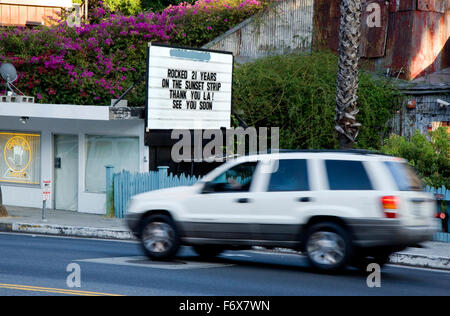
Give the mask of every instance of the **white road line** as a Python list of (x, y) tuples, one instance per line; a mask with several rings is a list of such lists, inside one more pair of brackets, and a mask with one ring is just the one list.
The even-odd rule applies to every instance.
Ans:
[(243, 257), (250, 258), (251, 256), (243, 254), (238, 254), (228, 253), (224, 253), (226, 254), (222, 254), (222, 256), (227, 257)]
[(210, 268), (227, 267), (235, 265), (233, 264), (215, 263), (194, 261), (176, 260), (169, 262), (158, 262), (149, 260), (146, 256), (130, 256), (128, 257), (97, 258), (91, 259), (80, 259), (75, 261), (79, 262), (83, 262), (103, 264), (118, 265), (140, 267), (146, 268), (161, 269), (176, 270), (195, 269)]

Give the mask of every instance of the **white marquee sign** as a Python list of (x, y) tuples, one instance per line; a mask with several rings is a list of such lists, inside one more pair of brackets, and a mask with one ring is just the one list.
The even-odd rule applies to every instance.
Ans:
[(233, 57), (232, 53), (205, 50), (181, 48), (158, 44), (149, 44), (149, 54), (147, 86), (147, 129), (210, 129), (231, 128), (231, 123)]

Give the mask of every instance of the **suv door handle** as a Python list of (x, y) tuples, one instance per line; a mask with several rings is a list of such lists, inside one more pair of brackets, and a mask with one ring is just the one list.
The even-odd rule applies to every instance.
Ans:
[(312, 200), (312, 198), (308, 197), (301, 197), (300, 199), (299, 197), (297, 201), (300, 202), (311, 202)]
[(243, 204), (246, 203), (250, 203), (251, 201), (250, 199), (246, 198), (241, 198), (234, 201), (237, 203)]

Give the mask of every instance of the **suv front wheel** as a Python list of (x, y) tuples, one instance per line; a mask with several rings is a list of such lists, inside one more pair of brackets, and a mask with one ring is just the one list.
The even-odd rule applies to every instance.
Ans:
[(350, 237), (346, 230), (341, 226), (332, 222), (324, 222), (322, 223), (314, 224), (307, 230), (305, 244), (305, 248), (308, 259), (311, 265), (315, 268), (325, 271), (337, 271), (343, 269), (348, 263), (351, 253), (351, 242)]
[(173, 221), (171, 218), (165, 215), (156, 214), (146, 217), (141, 224), (141, 230), (140, 234), (141, 238), (141, 243), (145, 253), (150, 259), (159, 260), (171, 259), (177, 252), (180, 246), (180, 239), (179, 234)]

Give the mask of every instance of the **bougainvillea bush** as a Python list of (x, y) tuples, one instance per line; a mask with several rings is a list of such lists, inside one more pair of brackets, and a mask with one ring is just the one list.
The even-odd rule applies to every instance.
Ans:
[[(87, 104), (110, 105), (110, 100), (119, 96), (141, 76), (145, 69), (147, 43), (151, 41), (196, 47), (201, 46), (248, 17), (260, 11), (268, 4), (268, 0), (199, 0), (193, 4), (183, 3), (176, 6), (170, 6), (159, 12), (144, 12), (132, 17), (113, 13), (105, 6), (101, 5), (91, 12), (91, 23), (83, 24), (79, 27), (70, 27), (64, 20), (54, 26), (35, 29), (16, 28), (2, 29), (0, 36), (0, 63), (11, 62), (16, 66), (19, 76), (16, 86), (27, 95), (35, 96), (40, 103), (66, 104)], [(144, 91), (142, 83), (127, 97), (130, 105), (141, 106), (144, 101)]]

